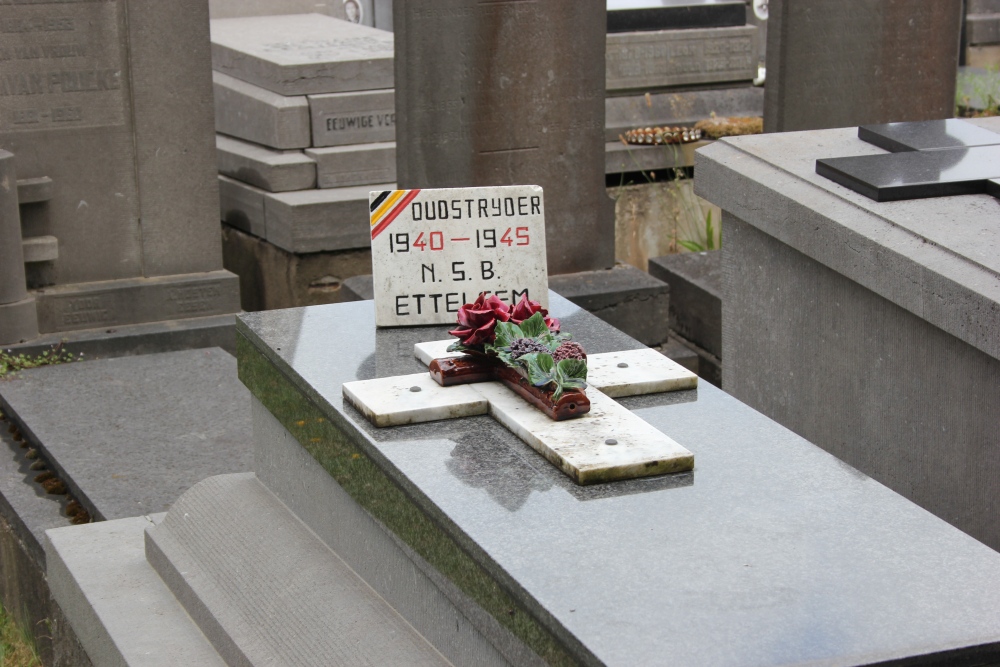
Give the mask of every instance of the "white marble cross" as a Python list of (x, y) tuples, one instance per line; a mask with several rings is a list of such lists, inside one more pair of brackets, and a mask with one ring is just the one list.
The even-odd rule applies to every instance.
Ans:
[[(590, 401), (590, 412), (581, 417), (564, 421), (554, 421), (498, 381), (442, 387), (427, 372), (346, 383), (342, 387), (345, 398), (377, 426), (393, 426), (485, 414), (491, 415), (578, 483), (585, 484), (692, 470), (694, 462), (692, 453), (616, 402), (612, 398), (697, 388), (697, 376), (654, 350), (644, 349), (588, 355), (587, 395)], [(446, 351), (452, 340), (416, 344), (415, 357), (428, 366), (433, 359), (462, 356)]]

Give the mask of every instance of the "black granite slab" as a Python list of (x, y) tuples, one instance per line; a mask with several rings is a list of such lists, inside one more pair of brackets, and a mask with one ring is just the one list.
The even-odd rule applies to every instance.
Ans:
[[(624, 405), (695, 453), (697, 466), (692, 475), (577, 487), (518, 438), (487, 416), (378, 430), (342, 400), (341, 385), (345, 381), (423, 371), (412, 355), (413, 342), (443, 338), (446, 327), (375, 331), (372, 301), (243, 314), (238, 324), (241, 377), (313, 456), (374, 516), (476, 600), (498, 599), (471, 574), (479, 567), (514, 602), (509, 611), (483, 607), (530, 643), (532, 622), (556, 639), (573, 662), (596, 665), (757, 665), (964, 664), (1000, 662), (1000, 555), (707, 383), (692, 391), (622, 400)], [(637, 348), (637, 343), (553, 293), (551, 310), (590, 352)], [(447, 557), (438, 555), (447, 548), (413, 525), (441, 532), (460, 548)], [(410, 504), (401, 509), (384, 505), (392, 495)], [(319, 426), (335, 429), (326, 445)], [(377, 480), (381, 474), (396, 491), (390, 492)]]
[(946, 119), (914, 122), (902, 122), (860, 126), (858, 130), (858, 137), (871, 144), (892, 152), (962, 148), (1000, 144), (1000, 134), (959, 119)]
[(986, 181), (985, 188), (985, 192), (995, 197), (1000, 198), (1000, 179), (990, 179)]
[(816, 173), (879, 202), (984, 193), (987, 179), (1000, 178), (1000, 146), (982, 146), (970, 148), (960, 148), (918, 151), (863, 156), (820, 159), (816, 160)]
[(219, 348), (203, 349), (90, 361), (38, 368), (21, 372), (16, 378), (0, 382), (0, 406), (20, 427), (95, 520), (124, 518), (165, 511), (187, 488), (211, 475), (248, 471), (253, 467), (249, 397), (237, 378), (235, 358)]
[(613, 33), (742, 26), (746, 24), (746, 4), (741, 1), (699, 2), (692, 0), (607, 0), (607, 33)]

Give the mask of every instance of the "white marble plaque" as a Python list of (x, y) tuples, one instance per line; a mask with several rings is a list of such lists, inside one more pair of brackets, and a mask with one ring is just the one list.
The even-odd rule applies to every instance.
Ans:
[(547, 274), (543, 192), (541, 186), (527, 186), (378, 191), (370, 194), (370, 222), (376, 320), (377, 326), (406, 326), (454, 323), (460, 306), (475, 300), (481, 292), (493, 293), (507, 303), (514, 304), (523, 294), (547, 307)]

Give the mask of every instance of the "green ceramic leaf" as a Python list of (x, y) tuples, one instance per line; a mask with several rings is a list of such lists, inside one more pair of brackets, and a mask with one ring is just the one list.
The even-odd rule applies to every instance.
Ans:
[(549, 329), (545, 323), (544, 318), (540, 312), (537, 312), (521, 323), (520, 327), (524, 337), (531, 338), (535, 338), (547, 333)]
[(563, 359), (558, 364), (559, 371), (563, 377), (575, 379), (586, 380), (587, 376), (587, 366), (586, 361), (578, 359)]
[(540, 353), (535, 353), (537, 362), (540, 368), (547, 374), (551, 374), (555, 365), (553, 358), (550, 354), (539, 352)]
[[(552, 373), (552, 368), (551, 357), (543, 353), (529, 353), (518, 358), (515, 363), (525, 368), (528, 375), (528, 379), (532, 385), (539, 387), (546, 385), (554, 381), (554, 377)], [(548, 368), (545, 368), (545, 362), (540, 360), (540, 357), (548, 357)]]
[(518, 325), (508, 322), (501, 322), (496, 325), (495, 332), (495, 341), (494, 345), (498, 348), (502, 347), (507, 348), (513, 340), (524, 337), (523, 333)]

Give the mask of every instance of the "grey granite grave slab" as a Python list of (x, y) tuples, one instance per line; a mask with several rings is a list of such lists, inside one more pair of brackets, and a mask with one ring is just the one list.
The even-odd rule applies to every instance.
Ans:
[(316, 166), (313, 160), (299, 150), (275, 150), (220, 134), (216, 138), (219, 173), (253, 186), (272, 192), (276, 192), (309, 189), (316, 186)]
[(297, 14), (292, 15), (220, 19), (212, 20), (212, 63), (215, 70), (285, 96), (393, 88), (393, 36), (387, 32), (318, 14)]
[(669, 87), (702, 84), (744, 81), (749, 82), (757, 76), (757, 60), (754, 46), (755, 26), (607, 34), (607, 55), (606, 86), (608, 92), (635, 91), (642, 92)]
[(17, 379), (0, 385), (0, 407), (20, 424), (26, 436), (52, 464), (55, 471), (95, 519), (124, 518), (167, 509), (177, 497), (194, 483), (212, 474), (246, 471), (251, 465), (249, 406), (245, 389), (237, 383), (234, 358), (221, 350), (212, 348), (44, 367), (22, 372)]
[(47, 575), (52, 593), (76, 631), (94, 665), (126, 665), (130, 667), (169, 667), (180, 665), (195, 667), (222, 667), (226, 664), (221, 658), (146, 560), (144, 550), (145, 528), (154, 525), (154, 517), (140, 516), (46, 531)]
[(304, 152), (316, 162), (318, 188), (330, 188), (392, 182), (396, 181), (396, 142), (386, 142), (308, 149)]
[(265, 195), (265, 205), (267, 240), (280, 248), (297, 253), (302, 253), (370, 247), (369, 205), (369, 192), (375, 190), (396, 190), (395, 184), (374, 184), (370, 185), (310, 190), (282, 193), (269, 193)]
[[(878, 203), (814, 173), (814, 162), (822, 156), (878, 155), (883, 151), (857, 138), (855, 127), (804, 133), (788, 133), (719, 141), (698, 153), (696, 191), (722, 208), (727, 241), (723, 248), (723, 357), (726, 361), (725, 388), (738, 397), (992, 547), (1000, 548), (1000, 524), (996, 523), (999, 470), (995, 452), (1000, 372), (1000, 259), (996, 224), (1000, 202), (986, 194)], [(998, 129), (997, 118), (971, 121), (987, 129)]]
[(900, 0), (893, 2), (861, 2), (846, 11), (842, 0), (770, 0), (767, 36), (767, 79), (764, 120), (766, 133), (946, 118), (953, 116), (962, 11), (962, 0)]
[(311, 146), (311, 134), (308, 101), (304, 96), (284, 96), (216, 71), (213, 75), (215, 101), (216, 131), (277, 149), (292, 149)]
[(264, 204), (265, 191), (243, 182), (219, 175), (220, 201), (220, 217), (221, 221), (231, 226), (261, 238), (266, 238), (266, 226)]
[(373, 90), (308, 96), (312, 126), (313, 146), (318, 147), (391, 141), (395, 141), (395, 96), (393, 90)]
[[(1000, 656), (1000, 555), (715, 388), (704, 384), (695, 392), (622, 401), (628, 408), (696, 453), (699, 465), (693, 474), (578, 488), (512, 435), (486, 417), (378, 430), (341, 401), (342, 382), (417, 371), (411, 344), (441, 336), (447, 327), (375, 331), (372, 302), (246, 314), (240, 321), (240, 376), (283, 426), (364, 509), (543, 658), (606, 665), (657, 664), (667, 652), (673, 664), (716, 665), (868, 664), (908, 659), (930, 663), (976, 657), (986, 663)], [(639, 345), (552, 293), (552, 311), (588, 350), (623, 349)], [(666, 572), (681, 573), (659, 586)]]
[(667, 92), (607, 97), (605, 101), (606, 117), (605, 137), (607, 141), (616, 141), (629, 129), (653, 126), (689, 126), (700, 120), (709, 118), (714, 114), (720, 117), (759, 117), (763, 115), (764, 92), (762, 87), (745, 85), (740, 86), (691, 91)]

